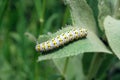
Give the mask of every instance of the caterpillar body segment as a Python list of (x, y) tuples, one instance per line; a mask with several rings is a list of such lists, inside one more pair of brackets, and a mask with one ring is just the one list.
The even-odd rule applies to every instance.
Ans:
[(87, 36), (88, 32), (87, 29), (81, 28), (74, 28), (76, 29), (71, 29), (71, 30), (61, 34), (52, 39), (42, 43), (36, 45), (35, 49), (38, 51), (42, 52), (51, 50), (59, 47), (74, 40), (76, 40)]

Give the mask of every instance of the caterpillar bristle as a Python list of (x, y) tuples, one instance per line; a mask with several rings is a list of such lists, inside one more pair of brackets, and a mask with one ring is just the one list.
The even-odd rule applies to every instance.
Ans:
[(52, 39), (42, 43), (36, 45), (35, 49), (37, 50), (35, 51), (39, 51), (42, 52), (52, 50), (59, 47), (64, 45), (65, 44), (70, 42), (74, 40), (77, 40), (81, 38), (86, 37), (88, 33), (87, 29), (81, 28), (74, 28), (74, 26), (71, 30), (56, 36), (56, 37)]

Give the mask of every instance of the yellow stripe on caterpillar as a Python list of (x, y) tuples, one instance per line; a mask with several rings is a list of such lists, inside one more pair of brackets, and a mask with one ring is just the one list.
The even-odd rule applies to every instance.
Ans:
[(44, 52), (42, 51), (48, 51), (63, 45), (76, 39), (79, 39), (87, 36), (88, 32), (87, 29), (81, 28), (73, 28), (75, 29), (71, 29), (71, 30), (61, 34), (61, 35), (56, 36), (56, 37), (51, 40), (49, 40), (47, 41), (36, 45), (35, 49), (38, 51)]

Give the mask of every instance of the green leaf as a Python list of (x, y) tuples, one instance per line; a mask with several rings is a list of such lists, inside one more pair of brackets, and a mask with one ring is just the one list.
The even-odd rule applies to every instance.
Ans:
[(43, 33), (44, 32), (45, 34), (48, 30), (49, 32), (52, 25), (53, 27), (52, 23), (58, 18), (59, 18), (59, 15), (56, 13), (54, 13), (54, 14), (50, 16), (51, 17), (47, 19), (49, 20), (47, 20), (45, 25)]
[(41, 16), (42, 10), (41, 12), (42, 8), (42, 4), (41, 0), (37, 0), (35, 1), (34, 2), (35, 6), (37, 15), (38, 15), (38, 18), (42, 17)]
[(68, 5), (70, 6), (71, 14), (74, 25), (80, 27), (81, 26), (87, 28), (88, 28), (93, 31), (97, 33), (97, 30), (95, 21), (92, 10), (91, 9), (85, 0), (65, 0)]
[(94, 15), (93, 15), (95, 18), (96, 23), (97, 23), (98, 15), (98, 0), (86, 0), (89, 5), (90, 6), (92, 10)]
[(119, 4), (120, 6), (119, 0), (98, 0), (98, 4), (99, 14), (98, 18), (99, 24), (99, 28), (100, 26), (101, 31), (104, 31), (104, 22), (103, 22), (106, 16), (108, 15), (112, 16), (116, 18), (119, 18), (119, 12), (120, 14), (119, 8)]
[[(85, 76), (83, 73), (82, 64), (81, 60), (82, 58), (83, 53), (82, 55), (81, 53), (81, 55), (69, 58), (56, 59), (53, 60), (55, 64), (59, 70), (62, 75), (64, 76), (65, 80), (84, 80)], [(66, 64), (66, 60), (68, 59), (67, 64), (68, 65), (64, 65)], [(76, 65), (77, 62), (77, 67)]]
[(6, 10), (7, 12), (6, 6), (7, 8), (7, 2), (9, 1), (5, 0), (0, 0), (0, 9), (1, 7), (0, 12), (0, 25), (1, 23), (5, 13)]
[(38, 38), (38, 39), (37, 43), (41, 43), (46, 41), (51, 37), (47, 35), (40, 35)]
[(117, 20), (111, 17), (112, 16), (107, 16), (105, 19), (104, 23), (105, 31), (109, 44), (115, 55), (120, 59), (120, 20)]
[[(4, 56), (2, 55), (4, 54), (0, 54), (0, 66), (1, 64), (0, 69), (0, 79), (3, 80), (9, 80), (13, 75), (13, 71), (11, 67), (7, 61), (6, 61)], [(1, 53), (3, 52), (1, 51), (0, 51)]]
[(19, 34), (14, 32), (11, 32), (10, 35), (11, 38), (18, 42), (20, 42), (21, 38)]
[[(93, 54), (89, 53), (87, 53), (83, 55), (82, 60), (83, 71), (86, 76), (88, 74), (88, 70), (89, 70), (88, 66), (90, 66), (90, 64), (94, 55), (95, 54), (97, 53), (91, 53)], [(88, 56), (89, 56), (89, 57), (88, 58)]]
[(115, 3), (114, 10), (114, 16), (113, 14), (114, 18), (119, 19), (120, 19), (120, 0), (117, 0), (113, 2)]
[[(50, 59), (60, 58), (72, 56), (77, 55), (81, 53), (90, 52), (98, 52), (111, 53), (104, 45), (95, 34), (90, 31), (88, 31), (88, 34), (86, 38), (75, 41), (72, 41), (74, 42), (67, 44), (69, 45), (65, 45), (61, 48), (59, 48), (55, 51), (49, 52), (48, 50), (47, 55), (45, 55), (39, 56), (38, 61)], [(66, 27), (68, 28), (63, 28), (63, 29), (55, 33), (56, 34), (51, 34), (52, 37), (54, 37), (58, 35), (71, 29), (72, 28), (74, 27)]]
[(28, 32), (25, 32), (25, 37), (26, 35), (31, 42), (36, 42), (36, 40), (35, 36)]
[(101, 64), (96, 76), (99, 80), (106, 80), (104, 78), (108, 75), (106, 73), (113, 63), (113, 61), (117, 62), (113, 59), (116, 58), (115, 56), (106, 54), (106, 55), (103, 56), (103, 59), (102, 64)]

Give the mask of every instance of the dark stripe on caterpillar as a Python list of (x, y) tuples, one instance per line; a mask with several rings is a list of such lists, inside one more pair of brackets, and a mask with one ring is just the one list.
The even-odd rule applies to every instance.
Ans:
[(51, 50), (59, 47), (74, 40), (76, 40), (87, 36), (88, 32), (87, 29), (81, 28), (76, 28), (74, 29), (75, 28), (71, 29), (71, 30), (61, 34), (52, 39), (42, 43), (36, 45), (35, 49), (38, 51), (42, 52)]

